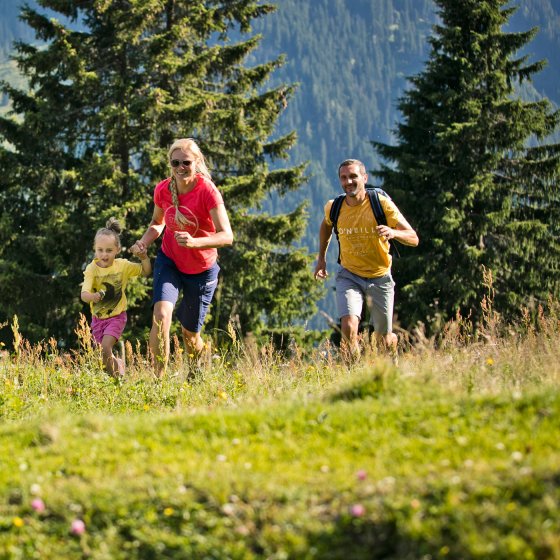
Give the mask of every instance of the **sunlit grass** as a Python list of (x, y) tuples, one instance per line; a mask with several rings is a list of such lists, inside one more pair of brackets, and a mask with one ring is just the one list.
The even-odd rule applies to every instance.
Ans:
[(155, 380), (145, 342), (126, 342), (127, 376), (117, 381), (103, 371), (101, 358), (84, 319), (76, 327), (81, 346), (71, 353), (60, 351), (55, 339), (32, 347), (20, 332), (16, 317), (11, 324), (15, 350), (2, 356), (0, 375), (0, 558), (374, 558), (560, 558), (559, 486), (560, 429), (560, 331), (558, 305), (554, 302), (514, 327), (503, 324), (488, 300), (483, 302), (483, 321), (475, 328), (460, 317), (448, 324), (440, 337), (427, 338), (420, 330), (402, 337), (403, 348), (398, 367), (366, 343), (361, 361), (346, 366), (326, 340), (318, 348), (277, 352), (272, 345), (242, 340), (231, 328), (229, 343), (198, 362), (183, 353), (178, 340), (173, 341), (173, 358), (165, 379)]

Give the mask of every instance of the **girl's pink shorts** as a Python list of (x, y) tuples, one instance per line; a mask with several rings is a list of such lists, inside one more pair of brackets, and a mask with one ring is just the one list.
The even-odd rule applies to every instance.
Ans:
[(101, 345), (103, 337), (107, 335), (113, 336), (117, 341), (121, 336), (127, 322), (127, 314), (125, 310), (118, 315), (103, 319), (93, 316), (91, 326), (92, 333), (96, 342)]

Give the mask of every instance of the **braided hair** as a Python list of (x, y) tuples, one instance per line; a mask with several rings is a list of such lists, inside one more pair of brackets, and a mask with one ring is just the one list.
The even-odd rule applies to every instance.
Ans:
[[(211, 175), (209, 171), (203, 154), (195, 140), (191, 138), (183, 138), (175, 140), (168, 150), (168, 160), (170, 161), (172, 153), (178, 149), (185, 151), (190, 150), (195, 157), (193, 163), (195, 172), (211, 180)], [(175, 208), (175, 221), (182, 226), (194, 225), (179, 209), (179, 195), (175, 176), (173, 175), (169, 184), (169, 188), (172, 198), (173, 204)]]

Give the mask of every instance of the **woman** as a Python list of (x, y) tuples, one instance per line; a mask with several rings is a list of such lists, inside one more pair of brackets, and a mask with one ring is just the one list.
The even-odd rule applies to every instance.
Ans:
[(155, 260), (153, 290), (153, 322), (150, 334), (150, 347), (154, 357), (155, 374), (161, 378), (165, 372), (169, 357), (170, 347), (169, 335), (173, 311), (181, 290), (184, 294), (176, 313), (181, 324), (183, 338), (189, 354), (198, 355), (204, 347), (200, 333), (217, 284), (219, 269), (217, 262), (217, 248), (233, 244), (233, 234), (221, 194), (213, 183), (201, 150), (192, 138), (176, 140), (169, 149), (168, 156), (172, 176), (158, 183), (154, 191), (154, 209), (151, 222), (143, 236), (129, 250), (134, 254), (144, 254), (148, 247), (164, 232), (161, 247)]

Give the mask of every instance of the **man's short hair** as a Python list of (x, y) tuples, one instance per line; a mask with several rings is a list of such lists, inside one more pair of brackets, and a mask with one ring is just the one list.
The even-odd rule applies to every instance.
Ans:
[(340, 169), (345, 166), (354, 165), (354, 164), (359, 165), (360, 171), (360, 172), (365, 174), (366, 172), (365, 166), (360, 160), (354, 159), (347, 159), (340, 163), (338, 167), (338, 175), (340, 175)]

